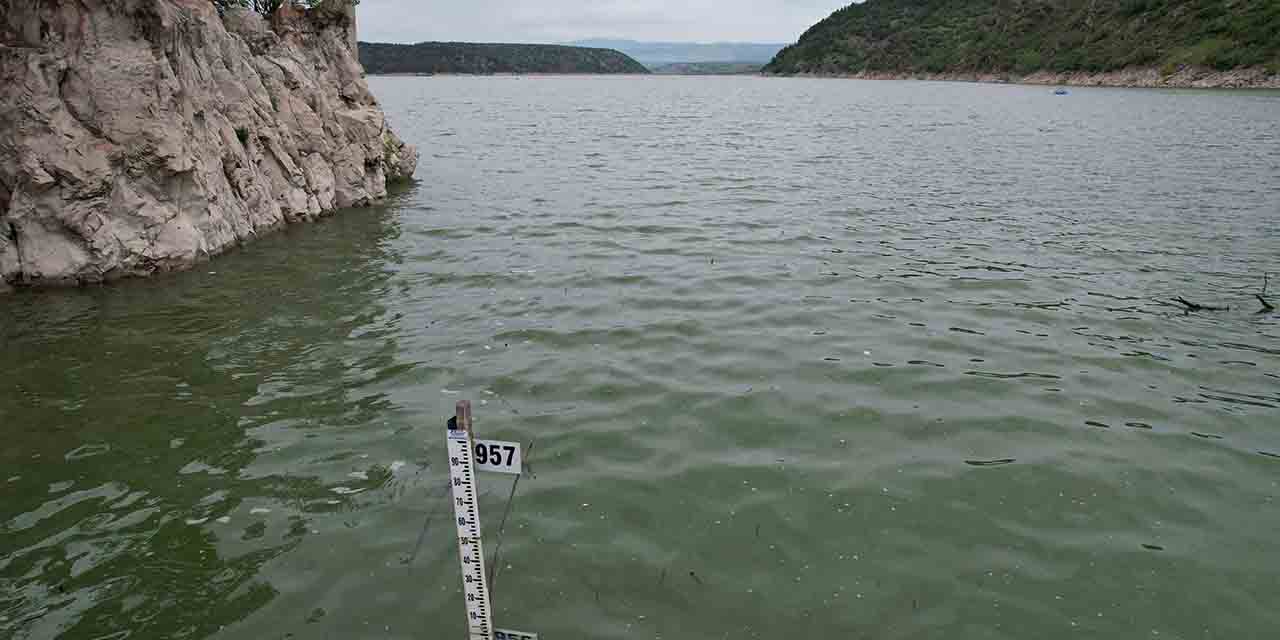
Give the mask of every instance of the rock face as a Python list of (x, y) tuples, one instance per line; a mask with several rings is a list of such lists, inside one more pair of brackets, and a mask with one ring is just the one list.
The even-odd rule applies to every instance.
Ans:
[(387, 182), (412, 177), (418, 153), (394, 136), (366, 84), (357, 58), (354, 15), (349, 7), (282, 10), (268, 20), (242, 8), (221, 15), (209, 0), (23, 0), (0, 6), (0, 271), (0, 290), (10, 285), (81, 284), (184, 268), (285, 223), (314, 219), (333, 209), (371, 204), (385, 196)]

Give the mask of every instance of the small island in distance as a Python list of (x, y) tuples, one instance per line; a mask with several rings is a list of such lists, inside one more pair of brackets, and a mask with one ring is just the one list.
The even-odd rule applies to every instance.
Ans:
[(1280, 87), (1280, 1), (1263, 0), (1055, 0), (869, 0), (840, 9), (805, 32), (795, 44), (781, 51), (763, 70), (768, 74), (892, 78), (948, 79), (1083, 85), (1215, 87)]
[(496, 74), (649, 74), (648, 68), (617, 50), (557, 45), (438, 42), (424, 42), (411, 45), (359, 42), (359, 59), (367, 73), (375, 75), (405, 74), (410, 75), (455, 74), (489, 75)]

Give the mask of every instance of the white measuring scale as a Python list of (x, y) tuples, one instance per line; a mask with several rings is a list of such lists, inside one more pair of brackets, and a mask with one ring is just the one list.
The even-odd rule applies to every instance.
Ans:
[(476, 440), (473, 432), (470, 401), (459, 401), (455, 418), (450, 423), (447, 438), (450, 477), (461, 566), (461, 570), (469, 636), (470, 640), (538, 640), (536, 634), (494, 629), (491, 601), (483, 549), (478, 501), (479, 493), (477, 486), (477, 462), (481, 470), (514, 475), (520, 475), (522, 468), (521, 449), (519, 443)]

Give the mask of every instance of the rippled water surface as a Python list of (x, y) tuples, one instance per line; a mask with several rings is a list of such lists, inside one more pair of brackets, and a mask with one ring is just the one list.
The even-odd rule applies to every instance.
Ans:
[[(473, 399), (481, 436), (533, 443), (506, 530), (495, 596), (498, 623), (555, 638), (1265, 638), (1280, 623), (1280, 316), (1257, 313), (1264, 271), (1280, 272), (1280, 94), (1081, 89), (1061, 98), (1044, 87), (728, 78), (372, 78), (395, 127), (424, 152), (417, 183), (381, 207), (283, 231), (192, 272), (86, 290), (19, 294), (0, 300), (0, 638), (462, 638), (465, 634), (441, 430), (457, 399)], [(492, 551), (511, 480), (486, 478), (482, 508)], [(1232, 309), (1188, 314), (1166, 301), (1177, 296)]]

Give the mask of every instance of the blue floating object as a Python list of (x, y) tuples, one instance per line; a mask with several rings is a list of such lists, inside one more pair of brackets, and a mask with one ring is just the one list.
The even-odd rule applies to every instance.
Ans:
[(1055, 90), (1054, 94), (1060, 96), (1070, 95), (1069, 94), (1068, 90), (1062, 88), (1058, 88), (1060, 89)]

